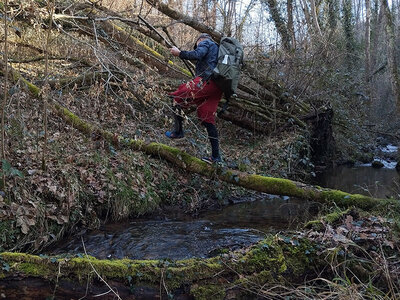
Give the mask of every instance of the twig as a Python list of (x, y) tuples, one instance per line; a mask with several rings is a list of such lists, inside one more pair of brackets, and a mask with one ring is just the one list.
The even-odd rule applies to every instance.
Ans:
[(85, 255), (87, 259), (87, 261), (91, 267), (94, 272), (98, 277), (110, 290), (118, 299), (123, 300), (120, 297), (111, 287), (101, 276), (94, 267), (92, 263), (91, 263), (87, 253), (83, 238), (82, 236), (81, 239)]
[(55, 287), (54, 287), (52, 299), (55, 299), (56, 290), (58, 286), (59, 277), (61, 274), (61, 262), (59, 262), (58, 267), (58, 271), (56, 279)]
[(85, 299), (88, 293), (89, 284), (90, 280), (89, 281), (90, 274), (90, 272), (88, 275), (87, 282), (86, 286), (85, 295), (78, 299), (79, 300)]

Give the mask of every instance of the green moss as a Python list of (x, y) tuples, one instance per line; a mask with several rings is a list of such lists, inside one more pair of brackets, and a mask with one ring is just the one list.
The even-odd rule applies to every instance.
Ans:
[(312, 221), (308, 221), (304, 226), (306, 228), (313, 228), (313, 229), (318, 231), (323, 229), (324, 227), (323, 222), (322, 224), (321, 220), (310, 220)]
[(345, 215), (349, 213), (350, 211), (350, 209), (347, 209), (343, 211), (339, 209), (336, 209), (335, 211), (331, 213), (326, 215), (323, 217), (326, 221), (327, 223), (332, 224), (337, 221)]
[(22, 272), (26, 275), (35, 276), (47, 277), (53, 274), (53, 270), (49, 268), (47, 267), (49, 266), (33, 263), (22, 263), (18, 266), (18, 270)]
[(58, 273), (58, 266), (60, 262), (60, 274), (69, 278), (76, 278), (80, 281), (84, 281), (88, 273), (92, 272), (94, 268), (102, 278), (109, 278), (125, 282), (127, 282), (129, 277), (131, 281), (136, 284), (141, 283), (158, 285), (162, 273), (166, 284), (171, 289), (176, 289), (187, 283), (191, 283), (197, 280), (205, 278), (213, 278), (213, 275), (219, 272), (223, 269), (222, 265), (217, 263), (214, 258), (205, 261), (193, 259), (191, 260), (183, 260), (175, 263), (167, 264), (161, 261), (153, 260), (131, 260), (127, 259), (115, 260), (100, 260), (90, 257), (66, 259), (56, 258), (42, 258), (37, 256), (21, 253), (13, 253), (7, 252), (0, 255), (1, 259), (9, 264), (12, 271), (31, 276), (50, 278), (56, 277)]
[(352, 210), (349, 208), (345, 210), (341, 210), (340, 208), (334, 208), (336, 209), (332, 212), (328, 214), (321, 216), (319, 219), (310, 221), (305, 224), (305, 228), (312, 228), (316, 230), (322, 230), (324, 227), (324, 223), (331, 224), (335, 223), (337, 221), (345, 215), (350, 214), (348, 213)]
[[(161, 279), (169, 291), (174, 291), (185, 286), (191, 286), (191, 294), (197, 299), (222, 299), (226, 296), (225, 291), (238, 285), (242, 287), (260, 285), (267, 283), (280, 283), (296, 281), (308, 271), (313, 251), (311, 242), (278, 235), (271, 236), (248, 250), (245, 254), (235, 253), (224, 258), (218, 257), (207, 259), (190, 259), (177, 261), (139, 260), (122, 259), (118, 260), (99, 260), (92, 257), (76, 258), (46, 258), (20, 253), (2, 253), (0, 257), (3, 261), (10, 265), (11, 271), (5, 275), (4, 271), (1, 276), (10, 276), (16, 272), (31, 276), (44, 277), (51, 280), (57, 276), (71, 280), (76, 280), (82, 284), (86, 282), (88, 274), (94, 270), (103, 278), (140, 286), (146, 286), (151, 288), (158, 289)], [(229, 281), (220, 281), (220, 278), (229, 278)], [(323, 266), (325, 262), (313, 261)], [(57, 271), (60, 266), (60, 273)]]
[(267, 239), (253, 247), (240, 261), (241, 265), (241, 272), (250, 272), (256, 277), (260, 275), (264, 278), (268, 278), (269, 281), (280, 281), (283, 276), (291, 278), (296, 278), (305, 272), (309, 263), (309, 256), (313, 251), (313, 245), (306, 240), (299, 240), (294, 237), (280, 236), (275, 236)]
[(95, 127), (94, 127), (88, 123), (82, 120), (76, 115), (67, 109), (55, 103), (54, 106), (59, 112), (61, 112), (64, 117), (68, 119), (68, 120), (72, 125), (77, 127), (80, 130), (86, 133), (92, 133), (95, 129)]
[(196, 286), (192, 288), (191, 288), (190, 292), (194, 297), (197, 300), (211, 300), (209, 299), (221, 300), (225, 298), (225, 289), (219, 285), (203, 285), (201, 286)]
[(241, 176), (240, 181), (242, 182), (241, 186), (249, 187), (255, 190), (260, 191), (265, 191), (267, 188), (269, 193), (280, 195), (294, 196), (302, 198), (310, 198), (310, 192), (297, 186), (295, 182), (287, 179), (276, 178), (263, 176), (259, 175), (249, 175), (245, 176)]
[(3, 261), (8, 263), (11, 269), (29, 276), (37, 276), (46, 278), (55, 274), (56, 274), (56, 270), (52, 266), (48, 264), (43, 260), (36, 256), (31, 255), (22, 253), (14, 253), (6, 252), (0, 254), (0, 259)]
[(247, 165), (243, 163), (239, 163), (238, 167), (239, 171), (244, 172), (247, 170)]

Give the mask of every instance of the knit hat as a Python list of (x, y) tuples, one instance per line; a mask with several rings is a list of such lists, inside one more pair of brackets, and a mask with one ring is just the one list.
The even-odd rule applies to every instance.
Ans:
[(209, 34), (205, 33), (201, 33), (196, 40), (195, 44), (194, 45), (194, 49), (198, 48), (197, 47), (197, 44), (198, 40), (203, 38), (210, 39), (212, 41), (213, 41), (212, 37)]

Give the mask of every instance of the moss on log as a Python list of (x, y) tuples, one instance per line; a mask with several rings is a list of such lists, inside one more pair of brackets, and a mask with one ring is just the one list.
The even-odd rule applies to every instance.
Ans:
[[(314, 201), (322, 203), (339, 205), (345, 207), (354, 206), (365, 210), (374, 209), (390, 210), (400, 212), (400, 201), (392, 199), (378, 199), (358, 194), (352, 194), (341, 191), (306, 184), (286, 179), (268, 177), (255, 174), (251, 174), (216, 166), (212, 166), (201, 160), (179, 149), (160, 143), (147, 143), (142, 140), (128, 139), (106, 130), (100, 128), (83, 120), (66, 108), (54, 102), (52, 106), (57, 114), (63, 118), (74, 127), (87, 134), (96, 133), (111, 143), (131, 148), (168, 161), (174, 165), (187, 171), (205, 176), (209, 178), (218, 179), (248, 189), (271, 194), (290, 196)], [(25, 79), (16, 71), (11, 68), (11, 73), (14, 81), (20, 80), (26, 84), (35, 97), (40, 98), (40, 88), (29, 82)]]
[(296, 240), (295, 246), (283, 237), (277, 236), (269, 236), (268, 238), (242, 253), (237, 252), (207, 259), (190, 259), (175, 261), (145, 260), (132, 260), (128, 259), (114, 260), (99, 260), (89, 256), (73, 257), (43, 257), (21, 253), (14, 253), (6, 252), (0, 254), (0, 263), (4, 266), (0, 271), (0, 291), (9, 299), (17, 299), (26, 293), (28, 287), (11, 289), (9, 285), (18, 279), (20, 284), (24, 284), (24, 280), (31, 280), (35, 277), (42, 285), (36, 284), (35, 289), (43, 288), (41, 297), (51, 296), (53, 292), (57, 299), (65, 299), (66, 287), (73, 286), (76, 293), (72, 295), (70, 290), (67, 296), (83, 296), (85, 291), (82, 287), (88, 285), (88, 296), (93, 296), (92, 292), (98, 292), (100, 287), (105, 285), (101, 278), (118, 291), (124, 291), (121, 287), (134, 292), (146, 291), (154, 297), (179, 295), (188, 299), (223, 299), (228, 291), (237, 289), (237, 293), (246, 293), (246, 288), (253, 283), (260, 282), (279, 283), (284, 281), (293, 283), (300, 282), (306, 274), (313, 278), (318, 273), (310, 274), (311, 266), (319, 270), (325, 261), (316, 255), (313, 244), (306, 240)]
[(54, 106), (59, 115), (76, 128), (88, 134), (95, 133), (99, 134), (105, 139), (112, 143), (128, 146), (135, 150), (142, 151), (155, 157), (162, 158), (187, 171), (197, 173), (210, 178), (217, 178), (223, 181), (249, 189), (270, 194), (291, 196), (303, 199), (308, 199), (323, 203), (335, 203), (338, 205), (346, 207), (353, 206), (363, 209), (378, 209), (382, 208), (386, 209), (390, 208), (400, 212), (400, 203), (396, 200), (378, 199), (358, 194), (350, 194), (342, 191), (318, 187), (286, 179), (267, 177), (254, 174), (249, 174), (234, 170), (211, 166), (197, 158), (192, 156), (185, 152), (176, 148), (160, 143), (146, 143), (142, 140), (126, 139), (110, 132), (99, 128), (89, 123), (84, 121), (67, 109), (55, 103)]
[(232, 170), (220, 167), (212, 166), (189, 154), (179, 149), (160, 143), (146, 143), (141, 140), (127, 139), (110, 132), (97, 127), (81, 119), (70, 111), (56, 103), (54, 107), (59, 115), (76, 128), (88, 134), (97, 133), (110, 142), (129, 147), (135, 150), (141, 151), (153, 156), (164, 159), (187, 171), (195, 173), (211, 178), (217, 179), (249, 189), (270, 194), (290, 196), (315, 201), (322, 203), (334, 204), (345, 207), (354, 206), (365, 210), (372, 209), (390, 209), (400, 212), (400, 206), (399, 201), (390, 199), (378, 199), (358, 194), (352, 194), (341, 191), (314, 186), (286, 179), (276, 178), (244, 173), (236, 170)]

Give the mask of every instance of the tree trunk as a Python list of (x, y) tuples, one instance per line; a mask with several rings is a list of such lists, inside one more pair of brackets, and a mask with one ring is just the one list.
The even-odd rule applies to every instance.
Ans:
[[(371, 98), (371, 86), (370, 82), (371, 64), (371, 57), (370, 53), (371, 47), (371, 38), (370, 40), (371, 34), (370, 21), (371, 13), (371, 9), (370, 0), (365, 0), (366, 11), (365, 28), (365, 82), (367, 90), (368, 97)], [(368, 102), (371, 103), (371, 101)]]
[(196, 20), (184, 14), (173, 9), (167, 5), (158, 0), (147, 0), (148, 3), (153, 6), (161, 12), (173, 19), (182, 21), (185, 24), (192, 27), (200, 32), (207, 33), (211, 36), (217, 41), (218, 41), (222, 38), (222, 34), (217, 32), (212, 28), (208, 26), (203, 23)]
[(338, 13), (338, 0), (327, 0), (328, 8), (328, 21), (330, 33), (331, 34), (336, 30), (338, 19), (339, 18)]
[(322, 33), (319, 24), (317, 12), (317, 8), (315, 2), (315, 0), (310, 0), (311, 7), (312, 21), (313, 26), (315, 34), (316, 33), (320, 38), (322, 35)]
[(288, 32), (290, 36), (292, 48), (296, 49), (296, 40), (294, 27), (293, 12), (293, 0), (287, 0), (287, 8), (288, 20), (287, 24)]
[(390, 72), (390, 77), (393, 95), (397, 106), (397, 109), (400, 113), (400, 85), (398, 69), (397, 62), (397, 57), (395, 45), (395, 32), (394, 25), (391, 12), (390, 11), (387, 0), (382, 0), (382, 8), (384, 12), (385, 18), (386, 37), (387, 43), (387, 55), (388, 65)]
[(292, 47), (291, 44), (291, 40), (287, 26), (279, 11), (278, 4), (276, 0), (262, 0), (262, 2), (266, 3), (269, 9), (272, 18), (275, 24), (275, 26), (281, 38), (283, 47), (286, 51), (290, 51)]
[[(372, 0), (371, 15), (372, 19), (371, 20), (371, 40), (372, 38), (371, 47), (371, 71), (377, 68), (378, 58), (379, 54), (382, 50), (380, 49), (381, 43), (384, 43), (385, 38), (383, 38), (384, 34), (382, 34), (384, 22), (383, 23), (384, 14), (382, 9), (380, 9), (380, 0)], [(371, 73), (370, 80), (373, 78)]]
[[(4, 88), (3, 95), (3, 100), (1, 103), (1, 133), (0, 131), (1, 137), (1, 158), (4, 162), (6, 159), (6, 152), (5, 143), (6, 145), (5, 136), (6, 131), (5, 124), (5, 112), (7, 103), (8, 95), (8, 18), (7, 14), (8, 6), (8, 0), (5, 0), (4, 7), (4, 51), (3, 62), (5, 78), (4, 83), (3, 90)], [(4, 173), (2, 171), (0, 188), (3, 189), (6, 187), (6, 178)]]
[(308, 6), (307, 1), (303, 0), (300, 1), (304, 15), (304, 17), (306, 21), (307, 26), (309, 31), (312, 33), (313, 26), (311, 18), (311, 15)]
[(355, 46), (354, 33), (353, 15), (352, 6), (352, 0), (344, 0), (343, 7), (343, 28), (345, 36), (346, 42), (346, 59), (348, 70), (351, 71), (353, 70), (355, 56), (354, 55)]

